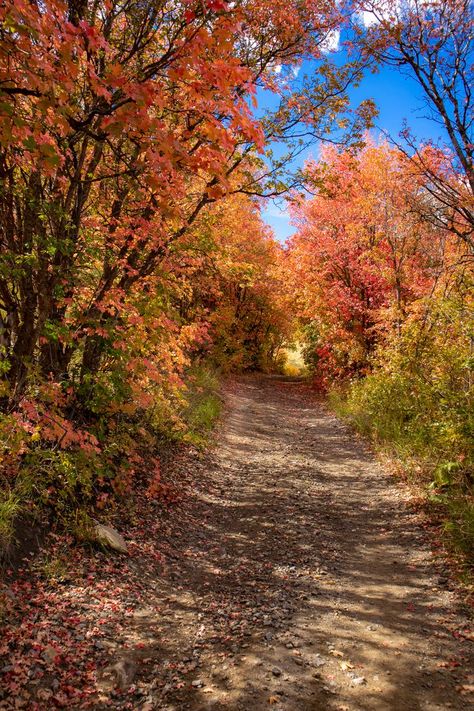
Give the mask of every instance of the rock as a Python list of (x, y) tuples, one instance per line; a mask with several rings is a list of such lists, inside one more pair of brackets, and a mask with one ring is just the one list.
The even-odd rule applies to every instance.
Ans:
[(273, 676), (277, 677), (281, 676), (282, 673), (280, 669), (276, 667), (273, 667), (271, 671), (273, 675)]
[(94, 531), (97, 541), (103, 545), (121, 553), (127, 553), (128, 549), (125, 541), (118, 531), (111, 527), (96, 522), (94, 526)]
[(192, 681), (192, 686), (196, 688), (199, 688), (204, 686), (203, 682), (201, 679), (197, 679)]
[(366, 684), (366, 679), (363, 677), (352, 677), (351, 681), (352, 685), (358, 686)]

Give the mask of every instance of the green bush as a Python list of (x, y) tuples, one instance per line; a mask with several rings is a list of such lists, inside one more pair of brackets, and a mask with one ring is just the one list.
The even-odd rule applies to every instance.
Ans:
[(431, 502), (437, 506), (446, 518), (446, 531), (454, 545), (474, 560), (474, 377), (472, 353), (474, 327), (464, 311), (446, 299), (432, 307), (430, 319), (408, 321), (401, 336), (379, 350), (371, 374), (331, 392), (331, 401), (336, 411), (351, 422), (355, 428), (403, 463), (405, 470), (423, 486)]
[(205, 446), (208, 440), (209, 435), (220, 415), (222, 403), (219, 393), (219, 377), (217, 371), (205, 366), (198, 366), (189, 372), (187, 380), (187, 390), (181, 416), (184, 423), (183, 439), (197, 446)]
[(14, 529), (14, 523), (16, 518), (20, 512), (21, 508), (21, 503), (20, 499), (16, 493), (8, 490), (0, 493), (0, 552), (7, 549), (12, 540)]

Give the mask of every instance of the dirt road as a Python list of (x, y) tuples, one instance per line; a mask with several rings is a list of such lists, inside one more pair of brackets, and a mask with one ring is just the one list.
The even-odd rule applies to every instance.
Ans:
[(248, 376), (227, 387), (225, 412), (213, 451), (203, 457), (173, 454), (167, 474), (183, 495), (168, 510), (162, 503), (140, 497), (140, 510), (131, 500), (128, 520), (115, 522), (128, 541), (130, 556), (117, 556), (52, 540), (40, 558), (3, 586), (4, 622), (0, 642), (0, 709), (50, 710), (58, 708), (148, 711), (357, 711), (439, 711), (471, 708), (474, 698), (473, 636), (468, 621), (457, 608), (456, 595), (432, 554), (416, 514), (408, 507), (405, 489), (386, 474), (362, 444), (315, 399), (304, 384), (286, 379)]
[(383, 472), (372, 456), (339, 421), (313, 400), (303, 384), (283, 379), (245, 377), (227, 393), (227, 407), (211, 466), (201, 463), (198, 491), (182, 528), (166, 586), (164, 616), (144, 618), (141, 624), (157, 640), (162, 659), (153, 661), (155, 681), (143, 709), (248, 711), (272, 708), (276, 711), (345, 710), (383, 710), (437, 711), (468, 708), (473, 701), (474, 667), (468, 673), (472, 650), (466, 619), (456, 612), (455, 596), (435, 568), (423, 530), (405, 502), (403, 488)]

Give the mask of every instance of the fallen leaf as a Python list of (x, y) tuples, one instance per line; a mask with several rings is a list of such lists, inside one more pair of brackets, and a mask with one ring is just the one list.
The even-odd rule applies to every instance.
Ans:
[(474, 692), (474, 684), (465, 684), (458, 687), (458, 691), (462, 694), (473, 694)]

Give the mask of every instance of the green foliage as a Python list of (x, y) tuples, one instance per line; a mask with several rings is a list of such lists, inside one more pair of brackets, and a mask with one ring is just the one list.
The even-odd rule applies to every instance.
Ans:
[(21, 509), (21, 502), (17, 494), (14, 492), (6, 490), (0, 493), (0, 552), (6, 549), (11, 542), (13, 537), (15, 520)]
[(311, 321), (302, 327), (302, 339), (303, 343), (302, 350), (302, 356), (308, 370), (312, 373), (316, 373), (319, 360), (318, 350), (323, 343), (320, 334), (320, 330), (316, 321)]
[(217, 371), (203, 365), (192, 369), (188, 375), (187, 382), (187, 390), (181, 415), (184, 426), (182, 433), (182, 439), (199, 447), (205, 446), (208, 441), (210, 434), (220, 415), (222, 403), (219, 393), (219, 377)]
[(457, 549), (461, 550), (471, 564), (474, 564), (474, 503), (463, 498), (458, 498), (453, 500), (447, 501), (447, 506), (449, 513), (449, 518), (445, 524), (445, 529), (446, 533)]
[(42, 577), (47, 579), (51, 583), (63, 581), (67, 575), (68, 569), (67, 560), (61, 555), (46, 555), (40, 556), (33, 561), (32, 566)]
[(442, 510), (447, 519), (446, 532), (456, 547), (474, 557), (474, 382), (471, 358), (473, 324), (469, 320), (469, 309), (462, 309), (451, 299), (444, 298), (431, 304), (430, 316), (423, 321), (416, 320), (408, 321), (401, 335), (379, 351), (371, 374), (332, 392), (331, 401), (337, 412), (348, 419), (363, 434), (371, 437), (378, 445), (403, 462), (405, 468), (415, 481), (422, 484), (430, 501)]
[(98, 463), (94, 456), (81, 450), (73, 451), (54, 450), (49, 448), (33, 448), (25, 458), (21, 473), (17, 481), (17, 489), (24, 498), (30, 499), (42, 508), (49, 508), (57, 518), (61, 518), (80, 505), (91, 505), (94, 498), (94, 484), (97, 478), (97, 469)]
[[(184, 382), (177, 383), (174, 389), (169, 383), (155, 391), (153, 407), (147, 410), (134, 409), (128, 414), (121, 412), (110, 415), (105, 411), (95, 419), (94, 431), (101, 446), (97, 449), (71, 446), (64, 449), (42, 439), (36, 429), (31, 432), (15, 426), (14, 418), (4, 417), (0, 422), (0, 452), (4, 465), (0, 480), (2, 493), (0, 497), (0, 548), (6, 548), (13, 538), (15, 519), (22, 510), (48, 516), (57, 526), (73, 535), (76, 540), (85, 543), (92, 541), (92, 516), (102, 516), (105, 509), (108, 514), (133, 491), (149, 496), (151, 485), (158, 494), (160, 446), (166, 441), (190, 443), (198, 447), (205, 447), (221, 410), (221, 399), (219, 393), (219, 373), (202, 363), (188, 369)], [(55, 567), (54, 561), (51, 565), (51, 576)]]

